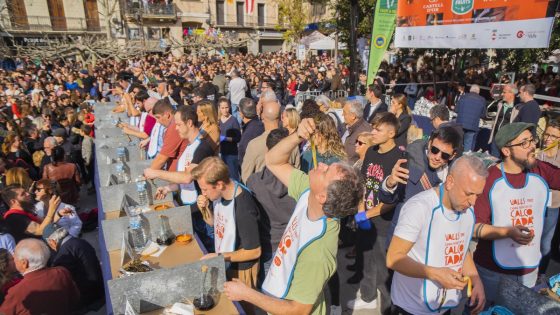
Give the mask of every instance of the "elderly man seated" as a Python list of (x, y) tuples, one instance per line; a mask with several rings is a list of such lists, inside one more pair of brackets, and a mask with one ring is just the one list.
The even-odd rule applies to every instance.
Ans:
[(0, 314), (8, 315), (17, 314), (71, 314), (75, 307), (79, 302), (79, 292), (68, 270), (62, 267), (58, 267), (46, 268), (50, 254), (49, 249), (43, 241), (36, 239), (25, 239), (20, 241), (16, 247), (14, 254), (14, 260), (16, 268), (23, 276), (23, 280), (9, 290), (5, 298), (4, 302), (0, 307)]
[[(62, 227), (54, 231), (49, 235), (45, 235), (48, 245), (54, 252), (51, 262), (52, 267), (63, 267), (70, 271), (72, 278), (78, 287), (82, 298), (81, 303), (82, 306), (87, 306), (99, 300), (104, 295), (100, 263), (97, 257), (94, 249), (87, 241), (70, 235), (67, 229)], [(45, 234), (49, 234), (48, 230)]]

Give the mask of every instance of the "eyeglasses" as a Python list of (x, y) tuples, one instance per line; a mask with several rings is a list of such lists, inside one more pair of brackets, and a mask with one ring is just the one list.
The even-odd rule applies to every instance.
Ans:
[(357, 139), (355, 143), (357, 145), (363, 145), (367, 143), (361, 141)]
[(543, 137), (544, 139), (551, 138), (554, 140), (556, 140), (560, 139), (560, 136), (556, 136), (551, 134), (545, 133), (544, 132)]
[(449, 160), (452, 156), (452, 154), (444, 152), (440, 149), (432, 145), (430, 148), (430, 152), (435, 155), (439, 154), (441, 151), (441, 158), (444, 160)]
[(36, 187), (35, 190), (37, 192), (43, 190), (45, 190), (45, 188), (43, 187)]
[(525, 149), (529, 148), (531, 144), (536, 144), (537, 142), (538, 141), (534, 138), (530, 138), (530, 139), (523, 140), (522, 142), (515, 144), (506, 145), (506, 147), (511, 147), (520, 146), (524, 149)]

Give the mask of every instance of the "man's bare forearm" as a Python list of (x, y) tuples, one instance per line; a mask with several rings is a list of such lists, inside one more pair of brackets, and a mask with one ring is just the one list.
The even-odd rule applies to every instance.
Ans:
[(494, 240), (499, 239), (507, 238), (508, 236), (509, 228), (505, 227), (499, 227), (488, 224), (477, 223), (474, 228), (475, 233), (474, 237), (478, 239)]
[(155, 169), (158, 170), (163, 168), (169, 158), (166, 156), (160, 153), (154, 158), (150, 167), (151, 169)]
[(298, 315), (309, 314), (312, 308), (312, 305), (306, 305), (293, 301), (280, 299), (266, 295), (255, 290), (251, 290), (247, 297), (246, 296), (246, 301), (258, 307), (266, 312), (270, 314), (293, 315)]

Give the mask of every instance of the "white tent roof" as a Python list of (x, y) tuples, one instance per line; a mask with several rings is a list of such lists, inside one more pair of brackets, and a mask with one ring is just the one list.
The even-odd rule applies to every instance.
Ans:
[(304, 37), (300, 40), (300, 44), (302, 44), (306, 46), (307, 47), (312, 43), (328, 37), (317, 31), (315, 31), (310, 34)]
[[(335, 48), (335, 41), (333, 38), (329, 37), (325, 37), (325, 38), (313, 42), (309, 45), (309, 49), (318, 50), (334, 50)], [(346, 44), (339, 41), (338, 45), (338, 49), (346, 49)]]
[(552, 52), (552, 53), (545, 62), (550, 63), (560, 63), (560, 49), (557, 49)]

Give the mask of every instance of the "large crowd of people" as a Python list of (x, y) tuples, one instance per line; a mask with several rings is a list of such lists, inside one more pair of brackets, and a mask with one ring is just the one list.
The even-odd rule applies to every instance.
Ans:
[[(138, 139), (152, 165), (143, 172), (146, 179), (161, 179), (169, 184), (157, 188), (156, 199), (172, 194), (181, 205), (191, 205), (193, 228), (209, 253), (201, 259), (222, 255), (227, 263), (224, 293), (231, 301), (239, 301), (249, 315), (263, 310), (272, 314), (341, 314), (343, 309), (378, 309), (383, 314), (445, 314), (465, 303), (464, 289), (471, 282), (472, 290), (464, 309), (474, 315), (495, 304), (499, 279), (505, 277), (532, 288), (542, 278), (556, 249), (551, 246), (558, 216), (560, 121), (546, 117), (544, 130), (537, 130), (543, 114), (534, 94), (559, 95), (560, 76), (549, 71), (521, 75), (517, 82), (505, 82), (492, 70), (472, 67), (459, 80), (450, 66), (431, 68), (432, 62), (383, 64), (377, 78), (368, 86), (366, 74), (360, 72), (356, 95), (337, 99), (331, 91), (349, 91), (349, 68), (322, 54), (299, 61), (293, 53), (271, 53), (256, 55), (174, 56), (153, 54), (129, 60), (104, 60), (90, 66), (74, 60), (34, 61), (20, 57), (0, 71), (1, 198), (0, 241), (0, 314), (67, 314), (95, 309), (104, 303), (104, 287), (99, 260), (92, 246), (80, 236), (92, 227), (93, 214), (85, 210), (80, 199), (87, 194), (95, 194), (95, 107), (102, 102), (111, 104), (114, 113), (126, 113), (129, 119), (118, 124), (123, 133)], [(420, 134), (411, 111), (421, 97), (432, 103), (429, 116), (434, 130), (429, 134)], [(481, 118), (491, 122), (490, 151), (484, 160), (469, 152), (476, 151)], [(504, 82), (495, 115), (490, 116), (480, 87)], [(355, 298), (341, 306), (340, 289), (342, 281), (360, 286)], [(353, 272), (352, 277), (342, 280), (336, 269), (339, 264)], [(338, 247), (350, 247), (342, 261), (337, 255)], [(451, 83), (431, 85), (434, 80)], [(536, 153), (540, 143), (546, 149)]]

